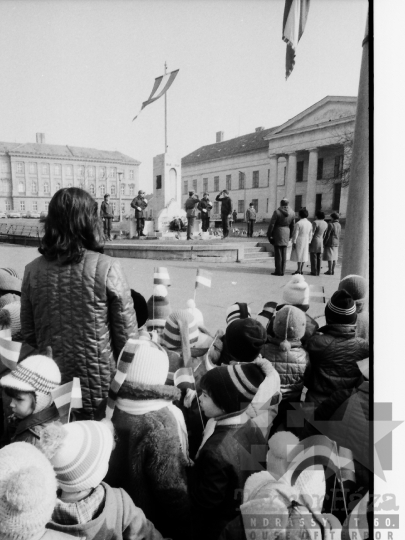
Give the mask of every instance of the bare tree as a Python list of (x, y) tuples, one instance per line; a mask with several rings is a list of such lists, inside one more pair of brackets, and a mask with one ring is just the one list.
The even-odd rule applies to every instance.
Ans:
[(334, 184), (341, 183), (341, 187), (344, 188), (348, 186), (350, 181), (350, 175), (352, 158), (353, 142), (353, 131), (347, 128), (335, 128), (334, 136), (337, 138), (336, 144), (343, 146), (343, 154), (340, 156), (335, 156), (342, 158), (338, 160), (335, 159), (335, 164), (333, 172), (323, 177), (319, 182), (329, 187), (332, 191)]

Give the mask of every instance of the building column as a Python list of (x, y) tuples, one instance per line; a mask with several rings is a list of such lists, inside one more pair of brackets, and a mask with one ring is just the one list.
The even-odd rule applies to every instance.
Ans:
[(295, 199), (296, 175), (297, 167), (297, 152), (293, 152), (288, 154), (287, 176), (285, 190), (285, 196), (289, 201), (291, 207), (294, 205)]
[(309, 155), (308, 174), (307, 183), (306, 206), (310, 219), (311, 218), (315, 217), (316, 195), (317, 166), (318, 160), (318, 148), (309, 149)]
[(340, 203), (340, 208), (339, 212), (341, 217), (346, 217), (347, 208), (348, 200), (348, 194), (349, 190), (348, 183), (350, 171), (347, 172), (351, 156), (351, 147), (348, 143), (344, 145), (343, 170), (344, 172), (342, 178), (341, 192)]
[(277, 179), (278, 173), (278, 157), (275, 153), (269, 156), (270, 160), (270, 172), (269, 189), (268, 193), (269, 197), (269, 206), (268, 210), (269, 216), (273, 214), (277, 207), (277, 187), (278, 177)]

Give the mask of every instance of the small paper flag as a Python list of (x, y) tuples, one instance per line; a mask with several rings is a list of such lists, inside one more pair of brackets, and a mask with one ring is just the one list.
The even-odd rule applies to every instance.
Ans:
[(173, 380), (175, 386), (182, 390), (189, 388), (195, 390), (195, 381), (193, 371), (191, 367), (189, 368), (184, 367), (186, 368), (181, 368), (177, 370), (174, 374)]
[(0, 337), (0, 360), (3, 364), (5, 366), (11, 370), (13, 370), (16, 368), (20, 355), (22, 345), (21, 343), (12, 341), (8, 338)]
[(69, 417), (68, 416), (71, 408), (82, 408), (82, 399), (80, 383), (80, 379), (75, 376), (72, 381), (56, 388), (50, 392), (54, 402), (58, 410), (61, 419)]
[(154, 278), (153, 285), (160, 284), (167, 286), (170, 286), (170, 277), (168, 271), (166, 267), (155, 267), (154, 270)]
[(210, 272), (206, 270), (201, 269), (197, 269), (197, 272), (195, 284), (195, 288), (197, 288), (201, 286), (211, 287), (212, 272)]

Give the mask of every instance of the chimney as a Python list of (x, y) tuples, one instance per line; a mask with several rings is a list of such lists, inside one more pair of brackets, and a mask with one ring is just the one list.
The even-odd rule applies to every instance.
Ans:
[(224, 138), (224, 132), (222, 131), (220, 131), (216, 133), (216, 143), (223, 142)]
[(265, 128), (263, 126), (255, 128), (255, 132), (259, 132), (264, 131)]
[(36, 133), (36, 143), (39, 144), (45, 144), (45, 133)]

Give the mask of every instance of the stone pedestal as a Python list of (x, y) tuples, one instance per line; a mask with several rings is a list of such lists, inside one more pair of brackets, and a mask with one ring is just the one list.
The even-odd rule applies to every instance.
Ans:
[(168, 205), (159, 212), (155, 221), (155, 230), (161, 233), (165, 233), (169, 231), (169, 224), (173, 219), (178, 217), (185, 222), (186, 218), (186, 213), (180, 206), (179, 201), (171, 200)]
[(286, 184), (285, 195), (289, 202), (290, 207), (293, 208), (295, 205), (295, 192), (296, 182), (297, 160), (297, 155), (294, 151), (293, 153), (288, 154), (287, 179)]

